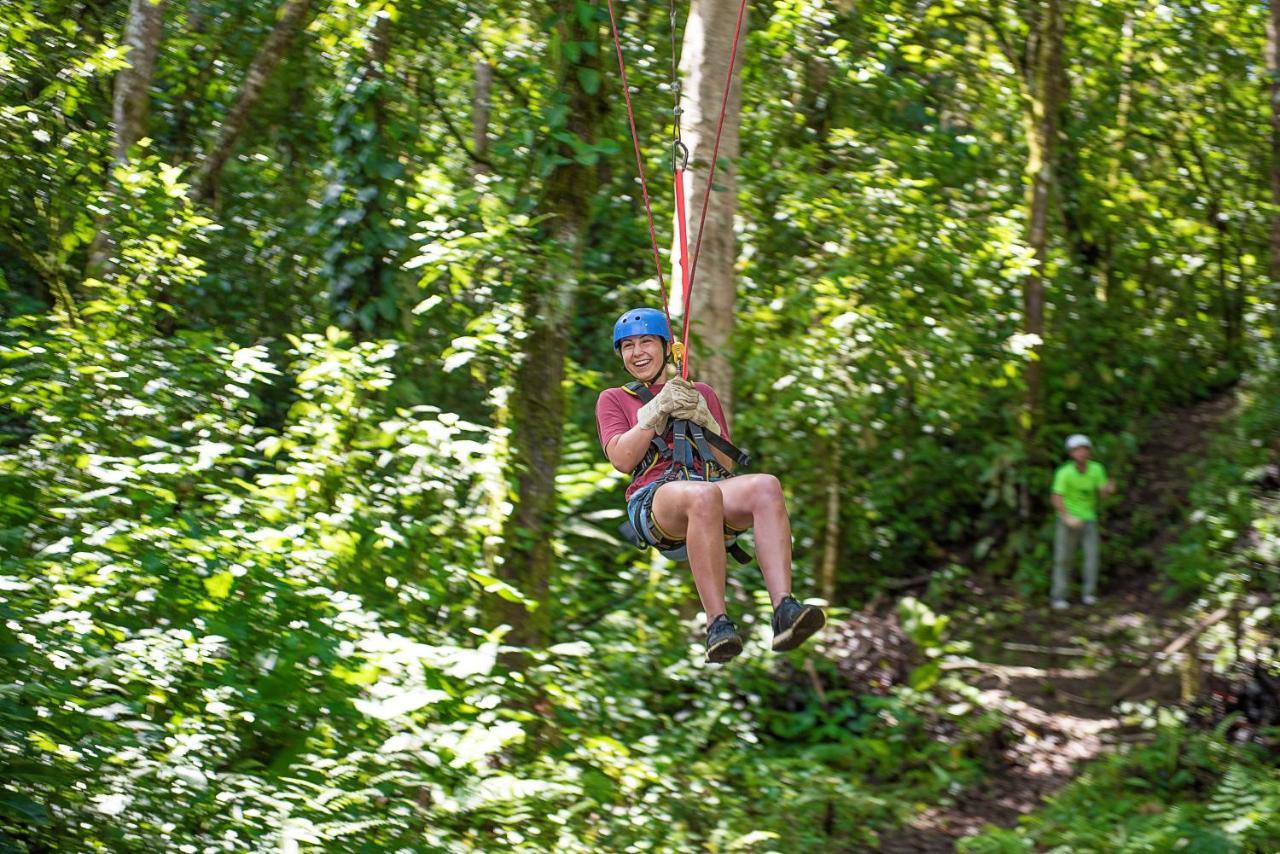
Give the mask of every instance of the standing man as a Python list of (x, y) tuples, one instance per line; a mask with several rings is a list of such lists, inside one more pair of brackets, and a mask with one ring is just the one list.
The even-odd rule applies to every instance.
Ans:
[(1098, 517), (1099, 498), (1112, 494), (1115, 488), (1102, 465), (1090, 459), (1092, 446), (1089, 437), (1075, 433), (1066, 440), (1066, 448), (1070, 459), (1056, 470), (1052, 490), (1052, 502), (1058, 516), (1055, 538), (1053, 576), (1051, 599), (1054, 610), (1063, 610), (1069, 607), (1068, 599), (1069, 575), (1075, 553), (1083, 542), (1084, 558), (1082, 602), (1086, 606), (1095, 604), (1099, 569), (1099, 553), (1100, 541)]
[[(791, 530), (781, 485), (772, 474), (751, 474), (715, 479), (708, 470), (708, 460), (698, 459), (691, 468), (677, 463), (673, 456), (673, 421), (686, 421), (728, 442), (728, 427), (716, 392), (704, 383), (692, 383), (678, 376), (662, 383), (671, 354), (672, 338), (665, 313), (644, 307), (624, 313), (615, 325), (612, 341), (626, 371), (637, 381), (625, 387), (605, 389), (598, 398), (596, 413), (601, 446), (612, 465), (633, 478), (626, 492), (628, 517), (639, 536), (649, 545), (665, 550), (685, 545), (691, 570), (707, 621), (706, 659), (714, 663), (727, 662), (743, 650), (742, 640), (726, 611), (726, 537), (754, 528), (758, 562), (774, 608), (772, 648), (776, 651), (792, 650), (824, 626), (825, 614), (816, 606), (799, 602), (791, 594)], [(717, 467), (727, 472), (734, 464), (719, 448), (713, 449)]]

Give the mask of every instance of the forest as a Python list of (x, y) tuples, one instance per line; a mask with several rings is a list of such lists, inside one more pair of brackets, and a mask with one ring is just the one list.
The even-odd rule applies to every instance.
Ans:
[[(182, 0), (5, 0), (0, 18), (0, 852), (142, 852), (1268, 852), (1280, 850), (1280, 99), (1280, 3), (1275, 0)], [(749, 471), (777, 476), (788, 512), (795, 598), (825, 610), (826, 626), (796, 650), (776, 652), (761, 559), (728, 565), (727, 602), (745, 648), (731, 663), (707, 662), (704, 611), (689, 563), (622, 538), (629, 476), (601, 448), (596, 400), (636, 377), (614, 342), (615, 321), (637, 307), (666, 311), (676, 340), (688, 329), (687, 375), (714, 388)], [(1083, 437), (1109, 485), (1088, 494), (1096, 519), (1069, 517), (1060, 484)], [(1074, 553), (1065, 595), (1053, 575), (1081, 521), (1101, 541), (1095, 602)]]

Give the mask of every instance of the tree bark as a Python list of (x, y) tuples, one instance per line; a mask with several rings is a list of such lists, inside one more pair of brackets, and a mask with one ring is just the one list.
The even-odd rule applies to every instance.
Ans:
[(1280, 0), (1270, 0), (1267, 25), (1266, 64), (1270, 80), (1271, 160), (1271, 171), (1270, 180), (1273, 209), (1271, 220), (1270, 259), (1270, 272), (1273, 304), (1280, 303)]
[[(1113, 202), (1119, 199), (1120, 179), (1129, 136), (1128, 131), (1132, 104), (1134, 55), (1135, 49), (1134, 26), (1134, 14), (1132, 10), (1126, 10), (1120, 34), (1121, 44), (1119, 58), (1121, 73), (1111, 151), (1111, 156), (1106, 185), (1106, 193)], [(1114, 267), (1115, 233), (1114, 225), (1118, 215), (1113, 210), (1103, 215), (1102, 258), (1105, 298), (1112, 312), (1120, 313), (1126, 311), (1127, 301), (1122, 288), (1117, 281)]]
[(150, 101), (149, 92), (160, 41), (166, 0), (132, 0), (123, 41), (127, 51), (128, 66), (120, 70), (116, 77), (112, 111), (114, 134), (112, 155), (116, 163), (127, 160), (129, 149), (145, 135)]
[(491, 113), (491, 95), (494, 71), (493, 67), (487, 59), (481, 58), (476, 61), (474, 69), (474, 93), (472, 107), (472, 142), (473, 160), (471, 166), (472, 175), (476, 178), (491, 171), (483, 161), (487, 160), (489, 144), (489, 128)]
[[(1064, 7), (1070, 0), (1040, 0), (1030, 21), (1029, 48), (1030, 60), (1024, 68), (1022, 81), (1023, 121), (1028, 156), (1025, 172), (1027, 178), (1026, 199), (1028, 210), (1026, 240), (1036, 262), (1023, 280), (1022, 297), (1025, 333), (1042, 339), (1032, 348), (1034, 357), (1027, 361), (1024, 373), (1026, 396), (1021, 422), (1028, 467), (1034, 469), (1046, 463), (1038, 438), (1044, 421), (1043, 352), (1045, 293), (1045, 270), (1048, 260), (1050, 206), (1055, 184), (1056, 147), (1061, 96)], [(1029, 481), (1024, 481), (1019, 496), (1020, 514), (1029, 519), (1036, 509)]]
[[(741, 103), (741, 69), (743, 54), (741, 43), (733, 72), (713, 189), (710, 195), (691, 299), (691, 364), (697, 367), (697, 377), (715, 387), (730, 421), (733, 407), (733, 373), (730, 344), (734, 324), (736, 241), (734, 226)], [(698, 224), (708, 178), (739, 5), (735, 0), (692, 0), (682, 43), (680, 75), (682, 81), (683, 139), (690, 152), (690, 165), (685, 178), (691, 256), (699, 241)], [(745, 40), (748, 23), (744, 20), (741, 39)], [(679, 283), (678, 269), (671, 280)], [(679, 258), (678, 246), (672, 257)]]
[[(593, 199), (599, 182), (597, 170), (576, 160), (572, 146), (560, 141), (555, 153), (562, 159), (547, 176), (537, 207), (548, 255), (540, 277), (523, 282), (521, 299), (526, 333), (510, 399), (512, 424), (510, 478), (515, 484), (514, 508), (504, 527), (505, 556), (499, 575), (532, 602), (532, 608), (494, 596), (491, 600), (494, 620), (512, 626), (508, 640), (517, 646), (536, 647), (544, 643), (548, 632), (556, 503), (555, 479), (562, 453), (566, 404), (564, 385), (566, 359)], [(555, 16), (560, 44), (596, 44), (596, 50), (581, 50), (575, 63), (562, 50), (548, 60), (557, 67), (557, 90), (567, 95), (569, 109), (561, 130), (593, 145), (605, 111), (601, 88), (588, 93), (582, 80), (600, 80), (599, 26), (595, 20), (583, 25), (574, 0), (551, 0), (548, 10)]]
[[(129, 149), (146, 135), (151, 83), (163, 27), (165, 0), (131, 0), (128, 16), (122, 40), (129, 64), (117, 73), (114, 83), (112, 118), (113, 131), (112, 152), (113, 164), (124, 163), (128, 158)], [(110, 223), (100, 217), (96, 234), (90, 246), (86, 268), (86, 277), (101, 277), (108, 268), (111, 251)]]
[(191, 196), (194, 201), (207, 201), (216, 198), (222, 170), (232, 153), (254, 107), (258, 102), (266, 85), (310, 11), (311, 0), (287, 0), (281, 8), (278, 22), (266, 39), (251, 63), (231, 109), (222, 123), (217, 140), (197, 164), (191, 186)]
[(832, 453), (828, 470), (827, 497), (823, 555), (820, 578), (820, 588), (822, 597), (829, 603), (835, 602), (839, 548), (841, 474), (842, 468), (841, 433), (838, 427), (832, 440)]
[[(385, 13), (378, 16), (372, 27), (367, 79), (371, 81), (385, 80), (387, 64), (390, 60), (392, 43), (391, 16)], [(366, 274), (365, 298), (372, 304), (383, 298), (387, 291), (389, 273), (385, 251), (378, 251), (373, 256)], [(387, 100), (384, 88), (379, 87), (370, 104), (370, 114), (374, 131), (374, 139), (380, 159), (386, 154), (388, 146), (388, 131)], [(375, 224), (384, 216), (382, 209), (386, 194), (385, 179), (375, 178), (377, 190), (365, 204), (364, 223)], [(358, 341), (378, 337), (383, 333), (387, 318), (381, 313), (376, 313), (373, 328), (368, 330), (358, 322), (353, 327), (353, 338)]]

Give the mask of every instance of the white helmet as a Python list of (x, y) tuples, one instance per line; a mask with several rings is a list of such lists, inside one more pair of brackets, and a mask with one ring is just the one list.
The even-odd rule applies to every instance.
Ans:
[(1068, 437), (1065, 444), (1068, 453), (1078, 447), (1086, 447), (1091, 448), (1092, 444), (1090, 440), (1086, 435), (1077, 433)]

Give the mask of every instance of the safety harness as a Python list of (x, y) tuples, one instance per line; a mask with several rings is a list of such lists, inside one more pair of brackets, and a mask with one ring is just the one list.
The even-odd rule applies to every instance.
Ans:
[[(720, 464), (712, 449), (718, 450), (740, 467), (750, 466), (750, 456), (714, 432), (705, 430), (700, 424), (686, 420), (672, 421), (672, 440), (669, 445), (661, 435), (655, 435), (641, 461), (632, 472), (633, 481), (663, 462), (673, 462), (660, 483), (678, 480), (693, 480), (701, 472), (701, 479), (709, 481), (732, 477), (733, 473)], [(743, 565), (751, 561), (751, 555), (736, 542), (742, 532), (725, 525), (725, 550)], [(658, 550), (670, 559), (678, 561), (687, 560), (687, 549), (684, 541), (664, 540), (657, 545)], [(640, 533), (629, 517), (618, 529), (624, 538), (640, 549), (646, 549), (652, 546)], [(646, 384), (636, 381), (624, 386), (624, 390), (647, 404), (655, 397)], [(644, 514), (652, 513), (651, 504), (643, 509)]]

